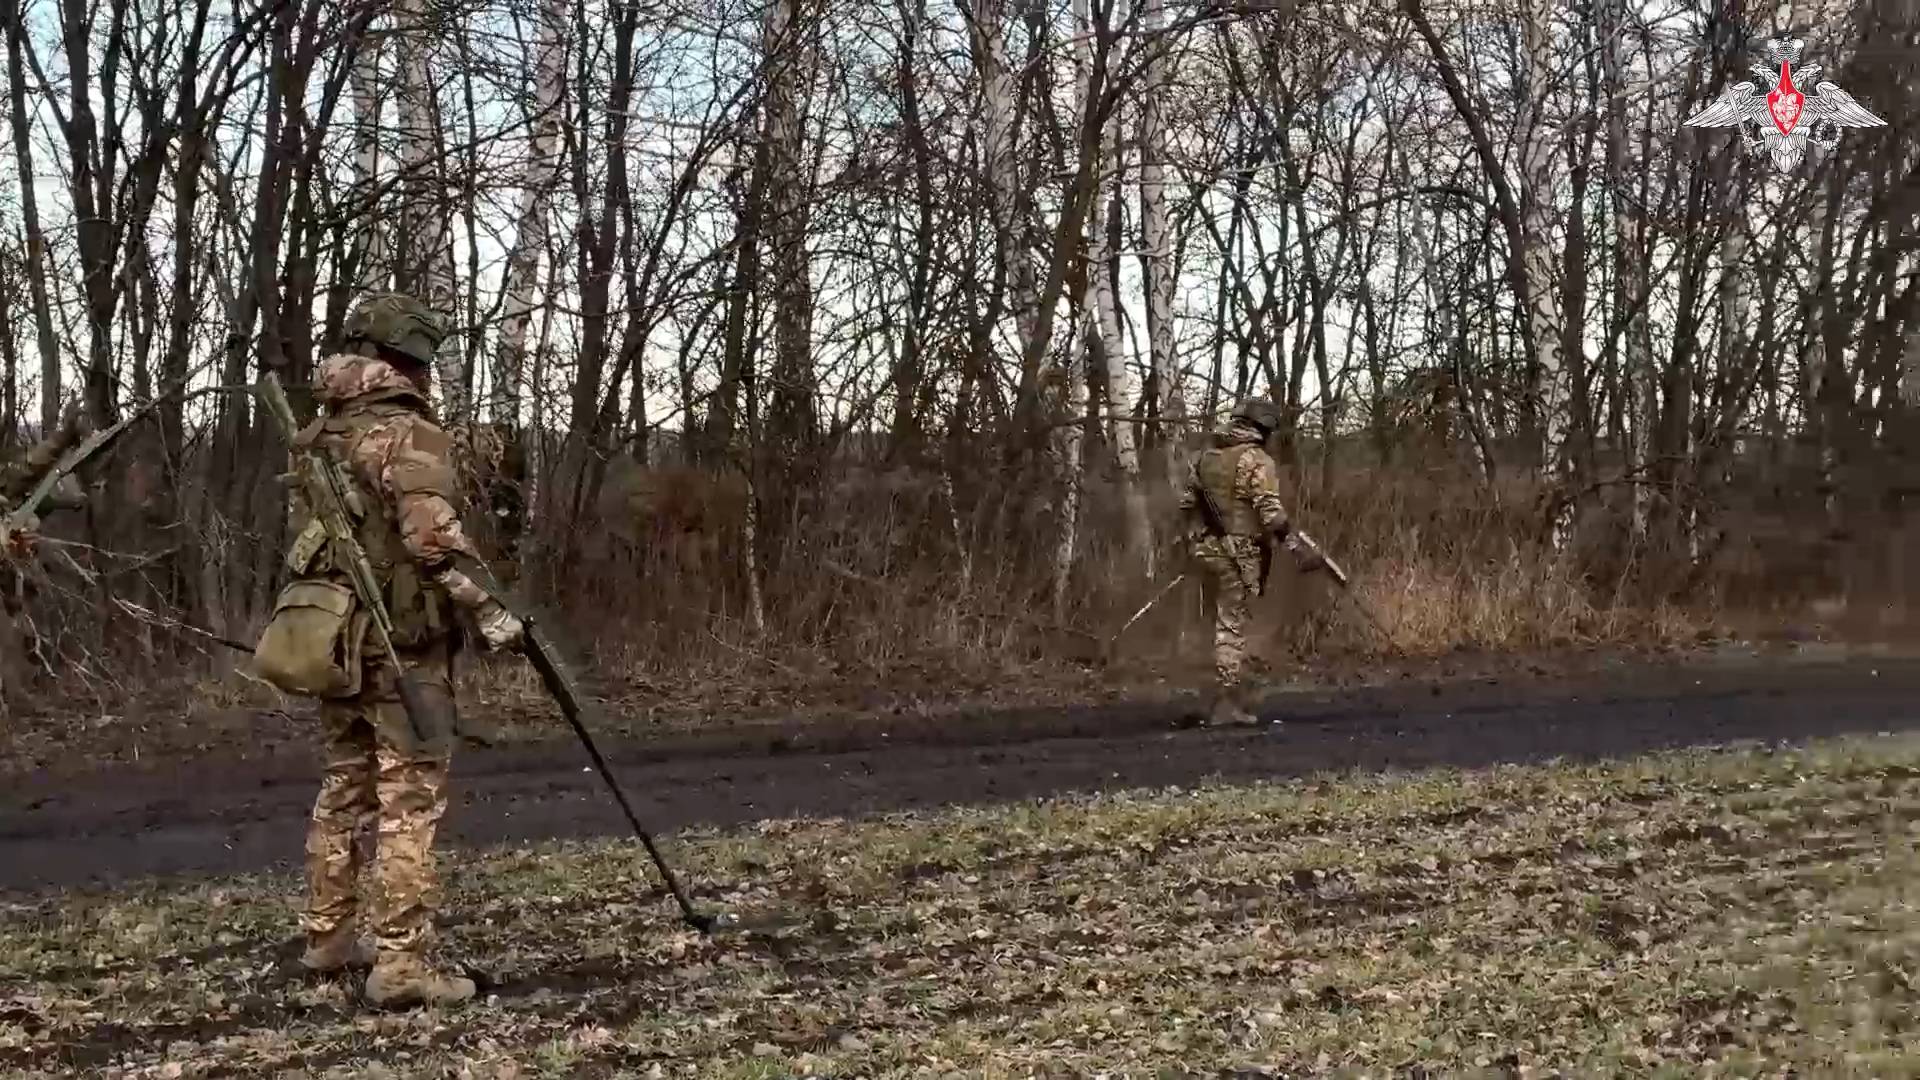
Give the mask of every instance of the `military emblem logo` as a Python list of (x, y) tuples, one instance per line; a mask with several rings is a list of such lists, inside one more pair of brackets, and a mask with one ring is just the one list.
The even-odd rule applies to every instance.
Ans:
[[(1774, 38), (1766, 43), (1767, 66), (1750, 67), (1757, 79), (1729, 86), (1717, 99), (1684, 121), (1687, 127), (1737, 127), (1750, 153), (1767, 152), (1776, 168), (1788, 172), (1800, 164), (1810, 143), (1829, 151), (1838, 144), (1841, 128), (1880, 127), (1887, 122), (1869, 111), (1833, 82), (1819, 79), (1819, 65), (1806, 65), (1794, 70), (1806, 43), (1801, 39)], [(1812, 85), (1811, 94), (1801, 88)]]

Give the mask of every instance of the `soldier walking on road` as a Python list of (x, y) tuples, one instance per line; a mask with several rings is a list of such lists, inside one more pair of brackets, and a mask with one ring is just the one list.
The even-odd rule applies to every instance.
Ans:
[(1277, 467), (1264, 446), (1281, 422), (1273, 402), (1251, 397), (1238, 403), (1231, 416), (1229, 430), (1196, 459), (1179, 504), (1185, 522), (1189, 553), (1196, 564), (1213, 618), (1216, 693), (1208, 721), (1217, 725), (1252, 725), (1260, 722), (1249, 710), (1242, 681), (1246, 655), (1246, 629), (1251, 599), (1264, 591), (1264, 573), (1274, 543), (1286, 545), (1303, 573), (1326, 565), (1315, 547), (1297, 542), (1279, 498)]
[[(432, 357), (447, 332), (442, 317), (410, 297), (388, 294), (370, 298), (351, 316), (344, 333), (346, 352), (323, 359), (314, 382), (321, 413), (295, 440), (304, 446), (320, 446), (345, 476), (358, 540), (376, 571), (395, 630), (393, 658), (364, 630), (354, 696), (323, 701), (324, 773), (306, 844), (308, 892), (302, 923), (308, 941), (302, 964), (319, 973), (372, 965), (365, 989), (368, 1000), (380, 1006), (459, 1003), (475, 993), (473, 980), (436, 971), (423, 956), (438, 898), (432, 842), (445, 811), (452, 744), (458, 724), (449, 664), (462, 639), (449, 602), (467, 610), (487, 648), (516, 646), (524, 632), (519, 620), (450, 563), (454, 556), (475, 554), (456, 513), (457, 484), (449, 459), (450, 440), (433, 419), (429, 390)], [(296, 539), (287, 561), (295, 579), (339, 579), (343, 572), (320, 519), (308, 516), (295, 499)], [(398, 690), (396, 662), (417, 679), (430, 717), (409, 719)], [(364, 868), (354, 835), (362, 826), (378, 828), (373, 866)], [(369, 886), (365, 905), (356, 894), (363, 881)]]

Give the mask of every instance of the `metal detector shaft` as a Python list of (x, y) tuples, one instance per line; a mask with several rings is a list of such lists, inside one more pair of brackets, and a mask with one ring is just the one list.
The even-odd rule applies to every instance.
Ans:
[(1169, 581), (1165, 586), (1135, 612), (1115, 633), (1108, 643), (1110, 649), (1124, 633), (1185, 579), (1186, 573), (1182, 572)]
[[(685, 889), (664, 858), (650, 832), (643, 825), (582, 718), (586, 707), (574, 680), (550, 638), (526, 611), (516, 611), (524, 626), (521, 649), (582, 744), (599, 776), (608, 788), (670, 890), (686, 922), (704, 934), (710, 934), (717, 925), (716, 917), (696, 911)], [(455, 564), (500, 603), (508, 604), (504, 590), (484, 564), (470, 557), (458, 557)]]
[(116, 440), (135, 423), (181, 392), (176, 388), (155, 398), (131, 412), (115, 423), (90, 435), (61, 455), (43, 474), (21, 502), (0, 520), (0, 538), (24, 530), (27, 520), (50, 495), (63, 478)]
[(703, 933), (710, 933), (715, 925), (714, 917), (696, 911), (682, 885), (665, 860), (652, 836), (642, 823), (582, 719), (582, 704), (570, 674), (559, 661), (552, 644), (537, 625), (527, 623), (523, 651), (542, 679), (585, 749), (594, 767), (610, 791), (672, 893), (686, 921)]
[(1303, 532), (1298, 532), (1300, 540), (1317, 552), (1324, 565), (1325, 570), (1338, 586), (1339, 590), (1372, 625), (1378, 634), (1390, 641), (1391, 637), (1378, 617), (1353, 589), (1350, 575), (1310, 538)]

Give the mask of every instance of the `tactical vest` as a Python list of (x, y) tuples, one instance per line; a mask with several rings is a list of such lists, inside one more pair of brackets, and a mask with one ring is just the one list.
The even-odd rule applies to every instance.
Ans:
[[(318, 419), (295, 436), (301, 447), (317, 445), (324, 449), (344, 482), (349, 512), (355, 520), (355, 535), (379, 581), (393, 626), (396, 649), (419, 648), (446, 634), (453, 625), (442, 590), (423, 580), (414, 560), (405, 547), (399, 528), (383, 500), (372, 497), (348, 465), (353, 448), (375, 424), (410, 409), (394, 404), (358, 405), (346, 414)], [(321, 520), (309, 510), (304, 521), (296, 520), (297, 535), (286, 562), (295, 577), (350, 581), (346, 552), (336, 553)]]
[(1239, 498), (1235, 490), (1235, 478), (1241, 461), (1246, 453), (1257, 448), (1248, 443), (1226, 447), (1214, 447), (1203, 452), (1196, 463), (1198, 483), (1211, 495), (1227, 534), (1237, 536), (1257, 536), (1262, 532), (1254, 508), (1247, 500)]

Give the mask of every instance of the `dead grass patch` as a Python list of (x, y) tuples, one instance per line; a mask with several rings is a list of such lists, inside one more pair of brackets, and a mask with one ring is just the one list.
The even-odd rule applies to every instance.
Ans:
[(307, 981), (290, 972), (292, 879), (280, 876), (9, 905), (0, 938), (0, 1067), (26, 1075), (367, 1075), (385, 1068), (410, 1075), (868, 1076), (1203, 1075), (1253, 1065), (1281, 1072), (1752, 1075), (1760, 1073), (1895, 1075), (1920, 1051), (1913, 973), (1919, 965), (1920, 740), (1904, 737), (1664, 755), (1622, 764), (1329, 778), (1268, 786), (1136, 793), (861, 821), (786, 821), (682, 837), (670, 848), (713, 903), (747, 914), (778, 909), (807, 916), (792, 930), (708, 942), (678, 927), (632, 844), (596, 842), (497, 852), (453, 870), (444, 947), (491, 975), (488, 999), (465, 1010), (392, 1017), (362, 1012), (346, 983)]

